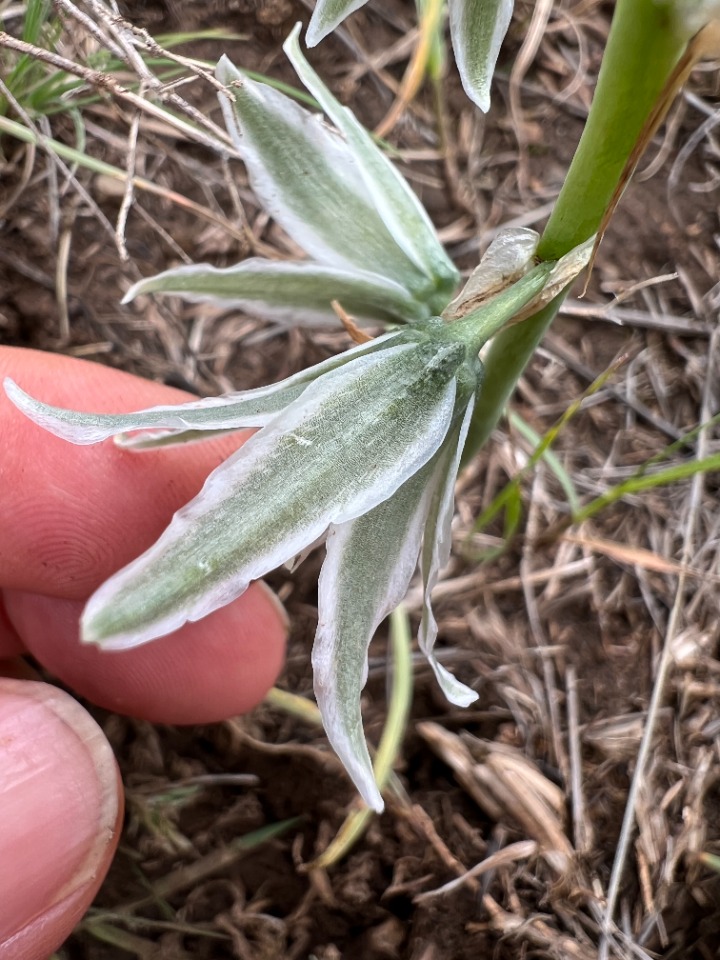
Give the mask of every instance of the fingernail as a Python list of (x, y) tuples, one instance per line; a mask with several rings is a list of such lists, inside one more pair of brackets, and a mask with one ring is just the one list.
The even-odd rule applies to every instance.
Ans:
[(107, 869), (117, 842), (121, 805), (117, 766), (109, 744), (95, 721), (71, 696), (47, 684), (0, 677), (0, 897), (0, 953), (3, 957), (42, 956), (58, 947), (90, 903)]

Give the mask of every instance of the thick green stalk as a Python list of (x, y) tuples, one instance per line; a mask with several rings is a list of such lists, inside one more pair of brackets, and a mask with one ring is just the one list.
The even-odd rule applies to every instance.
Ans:
[(559, 197), (539, 245), (538, 256), (542, 259), (557, 259), (592, 236), (596, 232), (639, 134), (665, 83), (686, 46), (687, 36), (677, 29), (671, 3), (659, 3), (655, 0), (619, 0), (614, 17), (588, 121)]
[[(655, 0), (618, 0), (592, 105), (584, 131), (556, 205), (541, 239), (537, 253), (541, 259), (557, 259), (591, 237), (597, 230), (641, 130), (674, 66), (685, 49), (687, 37), (676, 29), (671, 3), (660, 3)], [(486, 358), (486, 377), (466, 446), (465, 459), (473, 455), (486, 441), (499, 419), (526, 365), (555, 316), (563, 299), (563, 294), (539, 313), (523, 323), (505, 329), (493, 340)]]

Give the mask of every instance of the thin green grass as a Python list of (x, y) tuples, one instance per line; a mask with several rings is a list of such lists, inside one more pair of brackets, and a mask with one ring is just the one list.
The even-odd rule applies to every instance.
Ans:
[(611, 487), (585, 504), (581, 503), (576, 487), (570, 475), (551, 448), (564, 428), (579, 410), (584, 400), (598, 391), (618, 367), (614, 364), (596, 379), (580, 397), (570, 405), (557, 422), (541, 437), (516, 413), (509, 413), (509, 422), (525, 440), (533, 444), (534, 448), (526, 464), (496, 495), (488, 506), (477, 518), (473, 526), (473, 534), (480, 533), (501, 514), (503, 518), (502, 544), (487, 551), (466, 553), (474, 562), (488, 562), (506, 551), (520, 527), (523, 516), (522, 484), (541, 459), (556, 478), (566, 497), (569, 516), (549, 531), (545, 539), (550, 541), (572, 526), (579, 525), (625, 497), (641, 494), (655, 488), (681, 482), (701, 473), (708, 473), (720, 470), (720, 453), (697, 459), (689, 459), (673, 463), (667, 463), (684, 449), (689, 449), (700, 434), (720, 423), (720, 412), (706, 423), (699, 424), (637, 467), (631, 476)]
[[(611, 488), (582, 507), (565, 525), (578, 524), (596, 515), (608, 506), (630, 495), (639, 494), (658, 487), (671, 485), (689, 479), (698, 474), (720, 471), (720, 454), (714, 454), (698, 460), (690, 460), (675, 464), (653, 472), (649, 472), (658, 462), (658, 458), (664, 458), (672, 448), (667, 448), (659, 454), (645, 462), (632, 476)], [(720, 414), (706, 424), (701, 425), (683, 437), (677, 444), (689, 442), (698, 432), (715, 424), (720, 420)]]
[(522, 494), (522, 484), (540, 460), (544, 461), (557, 478), (566, 495), (571, 512), (581, 509), (579, 498), (572, 480), (557, 456), (550, 449), (565, 427), (579, 411), (584, 401), (601, 389), (623, 360), (618, 360), (599, 376), (564, 412), (557, 422), (541, 437), (524, 421), (516, 414), (510, 414), (510, 422), (525, 439), (536, 445), (526, 464), (500, 491), (475, 521), (472, 532), (476, 534), (482, 532), (503, 511), (503, 544), (491, 550), (471, 554), (474, 562), (486, 562), (495, 558), (503, 553), (518, 530), (523, 517)]

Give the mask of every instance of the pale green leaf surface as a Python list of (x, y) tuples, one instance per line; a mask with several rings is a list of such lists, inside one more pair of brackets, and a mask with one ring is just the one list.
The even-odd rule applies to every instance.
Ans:
[(431, 603), (431, 595), (441, 570), (448, 562), (452, 545), (451, 526), (454, 509), (454, 488), (463, 448), (473, 413), (474, 400), (471, 400), (461, 423), (457, 425), (449, 436), (438, 458), (436, 469), (440, 479), (435, 486), (424, 535), (421, 564), (424, 583), (424, 601), (419, 636), (419, 646), (428, 660), (445, 695), (452, 703), (465, 707), (477, 699), (478, 693), (456, 679), (446, 668), (439, 663), (434, 653), (434, 647), (437, 636), (437, 625)]
[(303, 83), (344, 137), (355, 160), (366, 190), (387, 230), (416, 266), (423, 271), (445, 298), (435, 309), (439, 313), (459, 280), (459, 275), (440, 243), (431, 220), (419, 200), (397, 169), (378, 148), (370, 135), (349, 110), (337, 101), (310, 66), (302, 54), (298, 38), (301, 25), (297, 25), (288, 38), (283, 48)]
[(382, 276), (354, 270), (323, 266), (313, 261), (289, 262), (251, 258), (231, 267), (218, 269), (204, 263), (174, 268), (140, 281), (130, 288), (123, 301), (127, 302), (142, 294), (156, 293), (177, 295), (191, 301), (215, 302), (244, 309), (253, 308), (265, 316), (293, 323), (339, 322), (330, 304), (336, 299), (350, 315), (373, 320), (396, 323), (429, 318), (429, 309), (411, 296), (404, 287)]
[(283, 94), (268, 85), (255, 82), (237, 70), (224, 56), (217, 66), (217, 79), (231, 89), (235, 104), (222, 94), (220, 101), (228, 130), (246, 165), (252, 188), (267, 211), (310, 256), (326, 265), (362, 270), (388, 277), (415, 293), (423, 293), (430, 283), (392, 238), (371, 201), (354, 152), (340, 135), (326, 124), (321, 116), (312, 114)]
[(456, 387), (455, 376), (466, 355), (458, 343), (430, 343), (425, 338), (359, 357), (313, 382), (284, 415), (274, 420), (210, 475), (199, 496), (176, 514), (167, 530), (147, 552), (105, 583), (91, 598), (82, 617), (83, 640), (118, 649), (143, 643), (179, 628), (186, 620), (198, 620), (239, 596), (250, 582), (291, 559), (324, 533), (330, 525), (352, 520), (387, 498), (434, 456), (452, 421)]
[(327, 540), (327, 555), (319, 579), (319, 622), (312, 655), (315, 694), (329, 740), (367, 804), (381, 813), (383, 802), (375, 780), (363, 729), (360, 696), (367, 679), (367, 660), (370, 641), (381, 622), (403, 600), (417, 565), (430, 496), (428, 484), (433, 472), (431, 463), (411, 477), (392, 497), (357, 519), (330, 528)]
[(336, 28), (345, 18), (365, 4), (368, 0), (317, 0), (307, 31), (307, 43), (309, 47), (313, 47)]
[(144, 439), (154, 442), (191, 430), (222, 431), (266, 425), (301, 394), (315, 378), (340, 367), (361, 355), (375, 352), (401, 336), (401, 331), (384, 335), (325, 361), (275, 384), (257, 389), (198, 400), (183, 404), (157, 406), (137, 412), (122, 414), (104, 414), (82, 413), (46, 404), (28, 395), (10, 377), (4, 380), (5, 391), (10, 400), (28, 417), (40, 426), (63, 439), (81, 445), (98, 443), (112, 436), (136, 430), (163, 430), (163, 435), (153, 434), (148, 438), (125, 439), (121, 445), (130, 447), (141, 446)]
[(454, 53), (463, 86), (468, 96), (484, 113), (490, 108), (490, 93), (491, 81), (501, 46), (511, 20), (515, 0), (448, 0), (449, 5), (450, 25)]

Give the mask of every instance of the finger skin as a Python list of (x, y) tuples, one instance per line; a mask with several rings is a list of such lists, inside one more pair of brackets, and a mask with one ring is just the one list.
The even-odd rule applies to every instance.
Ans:
[[(75, 446), (51, 435), (25, 418), (0, 390), (0, 435), (5, 440), (0, 466), (0, 582), (10, 626), (0, 616), (0, 652), (10, 657), (22, 646), (50, 670), (93, 702), (155, 721), (190, 723), (230, 716), (250, 709), (273, 683), (282, 664), (288, 623), (278, 602), (257, 583), (232, 604), (202, 621), (144, 647), (113, 655), (79, 645), (78, 622), (83, 603), (100, 583), (150, 546), (168, 524), (173, 514), (199, 491), (208, 473), (236, 449), (242, 438), (225, 438), (180, 448), (133, 453), (108, 442), (88, 447)], [(98, 412), (120, 412), (157, 404), (187, 401), (187, 394), (82, 360), (14, 348), (0, 348), (0, 377), (11, 376), (25, 390), (48, 402)]]
[(87, 699), (110, 710), (155, 722), (186, 724), (214, 722), (249, 711), (262, 699), (282, 668), (286, 626), (273, 593), (256, 583), (242, 598), (201, 620), (144, 646), (121, 652), (109, 652), (79, 642), (79, 621), (83, 602), (50, 598), (14, 591), (6, 591), (5, 602), (8, 615), (24, 645), (48, 670)]
[(0, 677), (0, 807), (4, 813), (0, 819), (0, 956), (5, 960), (43, 960), (64, 941), (90, 904), (105, 875), (117, 845), (122, 817), (122, 793), (117, 769), (110, 746), (94, 720), (71, 696), (46, 684)]
[(2, 600), (2, 593), (0, 590), (0, 661), (7, 661), (13, 658), (18, 657), (24, 653), (25, 649), (6, 612)]

